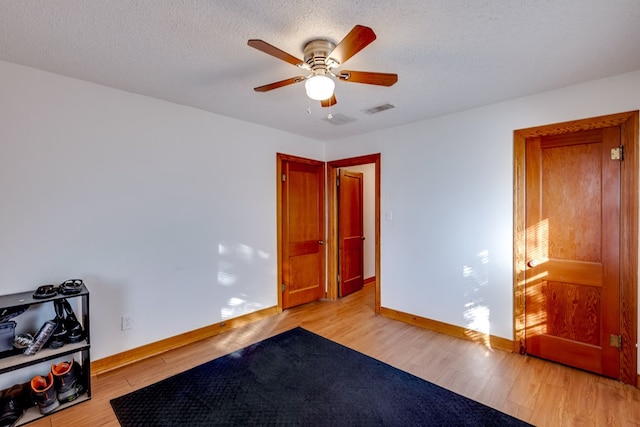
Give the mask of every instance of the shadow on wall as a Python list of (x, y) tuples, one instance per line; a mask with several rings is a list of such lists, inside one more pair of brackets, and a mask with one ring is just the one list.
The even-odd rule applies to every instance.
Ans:
[[(223, 320), (238, 317), (264, 308), (263, 304), (250, 301), (249, 293), (246, 288), (251, 284), (266, 282), (264, 277), (251, 277), (252, 272), (261, 272), (262, 268), (256, 268), (255, 264), (263, 262), (267, 264), (271, 256), (263, 251), (255, 249), (248, 245), (240, 243), (232, 245), (227, 245), (220, 243), (218, 247), (219, 260), (218, 265), (217, 281), (218, 285), (227, 289), (224, 293), (226, 302), (221, 308), (220, 316)], [(237, 289), (240, 284), (244, 284), (245, 289)]]
[(485, 302), (483, 294), (483, 288), (487, 286), (489, 282), (489, 251), (485, 249), (476, 254), (471, 265), (464, 265), (462, 273), (467, 285), (467, 289), (465, 295), (466, 302), (464, 308), (463, 314), (466, 324), (466, 335), (473, 341), (482, 343), (487, 347), (491, 347), (490, 338), (490, 308)]

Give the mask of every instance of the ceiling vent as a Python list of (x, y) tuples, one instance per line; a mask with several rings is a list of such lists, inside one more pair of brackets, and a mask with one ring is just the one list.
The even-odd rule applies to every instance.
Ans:
[(385, 103), (378, 106), (374, 107), (364, 110), (365, 114), (373, 114), (377, 113), (394, 108), (395, 108), (395, 106), (389, 103)]
[(352, 117), (339, 113), (335, 114), (332, 114), (328, 116), (323, 117), (321, 120), (323, 120), (337, 126), (346, 124), (350, 122), (356, 121), (356, 119)]

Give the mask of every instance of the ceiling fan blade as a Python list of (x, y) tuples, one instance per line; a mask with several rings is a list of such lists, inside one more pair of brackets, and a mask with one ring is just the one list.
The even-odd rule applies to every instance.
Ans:
[(342, 64), (356, 54), (365, 47), (376, 39), (376, 36), (372, 29), (368, 27), (360, 25), (356, 25), (333, 50), (329, 55), (329, 58), (332, 58)]
[(285, 52), (266, 42), (262, 40), (254, 39), (250, 39), (247, 44), (252, 47), (265, 53), (275, 57), (291, 64), (297, 66), (305, 62)]
[(285, 86), (303, 81), (306, 79), (302, 76), (297, 76), (295, 77), (276, 82), (261, 86), (254, 88), (254, 91), (259, 92), (264, 92), (279, 88)]
[(321, 106), (324, 107), (329, 107), (334, 105), (338, 102), (337, 101), (334, 93), (331, 97), (331, 98), (324, 100), (321, 101)]
[(360, 83), (387, 86), (391, 86), (397, 82), (398, 78), (398, 74), (386, 73), (368, 72), (343, 70), (336, 75), (340, 80), (348, 82)]

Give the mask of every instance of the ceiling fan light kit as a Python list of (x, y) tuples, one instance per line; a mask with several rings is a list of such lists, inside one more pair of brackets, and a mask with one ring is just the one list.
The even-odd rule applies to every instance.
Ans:
[(350, 58), (376, 39), (376, 35), (371, 28), (360, 25), (356, 25), (338, 45), (324, 39), (311, 40), (304, 45), (304, 61), (297, 58), (277, 48), (262, 40), (252, 39), (248, 41), (248, 45), (263, 52), (310, 72), (307, 76), (298, 76), (254, 88), (258, 92), (264, 92), (299, 82), (305, 81), (305, 90), (310, 99), (321, 101), (321, 107), (329, 107), (337, 103), (334, 93), (336, 79), (347, 82), (361, 83), (384, 86), (390, 86), (397, 82), (397, 74), (354, 71), (340, 71), (334, 74), (333, 70), (341, 66)]
[(308, 78), (305, 82), (305, 87), (307, 95), (311, 99), (320, 101), (329, 99), (333, 94), (335, 87), (335, 82), (331, 78), (324, 75), (315, 75)]

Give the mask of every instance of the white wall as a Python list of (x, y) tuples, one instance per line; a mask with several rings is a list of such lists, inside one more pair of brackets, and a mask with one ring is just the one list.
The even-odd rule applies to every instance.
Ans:
[(364, 252), (364, 279), (375, 277), (375, 186), (375, 164), (364, 164), (366, 165), (351, 166), (344, 168), (345, 170), (363, 173), (363, 222), (365, 241), (363, 246)]
[[(327, 160), (334, 160), (375, 152), (381, 152), (381, 306), (460, 326), (468, 327), (513, 340), (512, 258), (513, 220), (513, 130), (529, 127), (640, 109), (640, 70), (635, 72), (446, 116), (369, 134), (327, 143)], [(393, 221), (386, 220), (386, 212), (391, 212)]]
[[(84, 278), (92, 294), (92, 356), (97, 359), (265, 307), (276, 305), (276, 257), (275, 152), (331, 160), (378, 152), (382, 153), (381, 192), (382, 306), (461, 326), (478, 328), (500, 337), (512, 339), (512, 201), (513, 129), (640, 109), (640, 71), (352, 138), (324, 143), (197, 110), (0, 61), (0, 292), (28, 291), (43, 283), (57, 283), (74, 276)], [(133, 314), (136, 326), (128, 331), (120, 331), (120, 316)], [(386, 212), (393, 212), (393, 221), (386, 221)]]
[[(92, 336), (92, 358), (97, 359), (255, 310), (276, 305), (276, 151), (316, 159), (324, 159), (324, 144), (286, 133), (189, 108), (0, 61), (0, 293), (28, 291), (47, 283), (59, 283), (68, 278), (83, 278), (91, 292)], [(134, 328), (125, 332), (119, 329), (122, 314), (134, 316)]]

